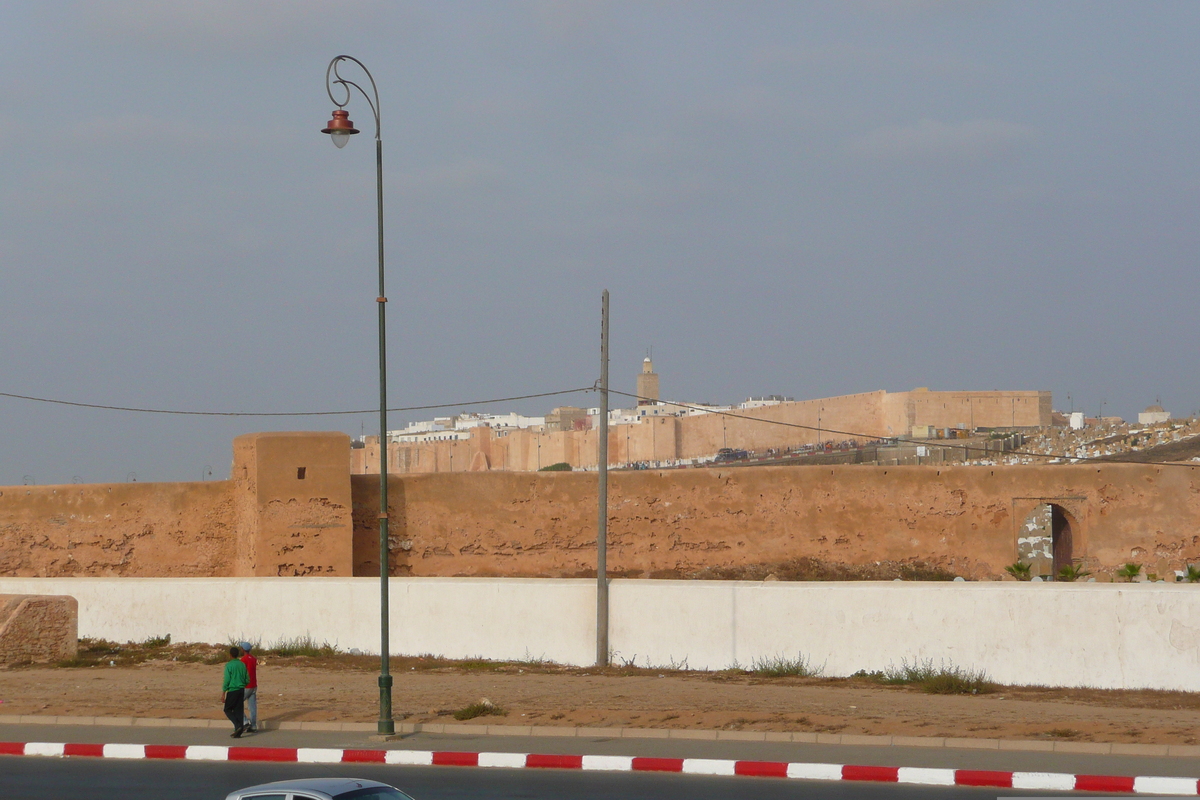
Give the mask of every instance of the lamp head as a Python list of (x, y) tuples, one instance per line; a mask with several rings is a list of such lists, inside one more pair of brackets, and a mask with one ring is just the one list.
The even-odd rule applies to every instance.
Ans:
[(334, 144), (339, 148), (344, 147), (350, 136), (360, 132), (349, 119), (347, 110), (338, 108), (333, 113), (333, 118), (328, 123), (326, 128), (322, 129), (322, 133), (329, 134)]

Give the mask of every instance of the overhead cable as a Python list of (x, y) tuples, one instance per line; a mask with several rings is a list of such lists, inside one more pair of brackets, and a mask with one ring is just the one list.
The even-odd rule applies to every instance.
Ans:
[[(152, 414), (223, 417), (287, 417), (332, 416), (378, 413), (379, 408), (356, 410), (298, 412), (241, 412), (195, 411), (128, 407), (91, 403), (85, 403), (0, 392), (0, 397), (43, 403), (83, 408)], [(388, 412), (419, 411), (497, 403), (579, 393), (594, 390), (593, 386), (572, 389), (471, 401), (392, 408)]]

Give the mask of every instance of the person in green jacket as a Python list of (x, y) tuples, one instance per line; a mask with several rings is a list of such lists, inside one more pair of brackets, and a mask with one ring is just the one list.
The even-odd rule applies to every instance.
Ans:
[(236, 645), (229, 648), (230, 660), (225, 664), (222, 691), (223, 691), (224, 713), (234, 726), (233, 738), (240, 738), (248, 727), (244, 724), (243, 705), (245, 688), (248, 682), (248, 674), (245, 664), (240, 660), (241, 650)]

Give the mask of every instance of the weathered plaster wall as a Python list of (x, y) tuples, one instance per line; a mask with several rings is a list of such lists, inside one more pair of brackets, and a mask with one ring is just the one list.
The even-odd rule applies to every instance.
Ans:
[(0, 594), (0, 663), (47, 662), (67, 660), (76, 657), (78, 650), (78, 601), (70, 596), (27, 594)]
[(243, 435), (235, 439), (232, 479), (242, 512), (251, 514), (249, 524), (243, 526), (246, 555), (241, 558), (253, 566), (241, 574), (288, 576), (319, 575), (352, 575), (352, 505), (349, 472), (350, 437), (343, 433), (275, 432)]
[(232, 574), (238, 553), (234, 496), (230, 482), (202, 482), (0, 487), (0, 575), (18, 576), (198, 576)]
[(230, 481), (0, 487), (0, 575), (49, 577), (64, 576), (166, 577), (276, 575), (351, 575), (353, 547), (349, 469), (350, 438), (344, 433), (265, 433), (238, 437), (234, 443), (234, 462)]
[[(976, 578), (998, 577), (1019, 555), (1018, 540), (1029, 535), (1025, 521), (1042, 504), (1052, 503), (1064, 512), (1071, 528), (1072, 554), (1101, 579), (1129, 560), (1163, 576), (1200, 560), (1200, 470), (1184, 466), (1108, 464), (998, 467), (767, 467), (621, 472), (610, 474), (609, 565), (615, 575), (686, 575), (706, 568), (769, 564), (805, 557), (848, 564), (921, 560)], [(378, 574), (378, 476), (349, 475), (349, 437), (337, 434), (260, 434), (237, 438), (231, 481), (194, 483), (0, 488), (0, 576), (341, 576)], [(578, 576), (595, 570), (596, 473), (483, 472), (389, 476), (391, 574), (421, 576)]]
[[(1027, 535), (1025, 520), (1040, 504), (1052, 502), (1065, 509), (1071, 521), (1075, 556), (1101, 579), (1127, 561), (1136, 560), (1163, 576), (1200, 556), (1200, 471), (1180, 467), (1131, 465), (1039, 467), (778, 467), (622, 472), (610, 475), (609, 568), (618, 575), (687, 574), (707, 567), (780, 562), (806, 556), (843, 563), (923, 560), (974, 578), (1003, 577), (1004, 567), (1018, 559), (1018, 539)], [(391, 574), (422, 576), (574, 576), (587, 574), (595, 568), (596, 475), (573, 473), (475, 473), (459, 475), (393, 476), (388, 484), (391, 507)], [(377, 478), (354, 476), (355, 520), (354, 575), (377, 574)]]

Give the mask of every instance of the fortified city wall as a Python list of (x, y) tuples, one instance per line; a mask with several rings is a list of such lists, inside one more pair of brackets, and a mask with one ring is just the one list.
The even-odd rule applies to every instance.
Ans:
[[(1079, 559), (1101, 579), (1129, 560), (1161, 575), (1200, 561), (1200, 470), (1182, 465), (1082, 465), (983, 467), (753, 467), (621, 472), (610, 475), (609, 569), (626, 576), (685, 575), (705, 568), (768, 564), (806, 556), (847, 564), (921, 560), (973, 578), (997, 578), (1016, 559), (1031, 515), (1049, 502), (1063, 523), (1061, 559)], [(350, 437), (340, 433), (265, 433), (237, 437), (231, 481), (188, 483), (0, 487), (0, 575), (13, 577), (342, 576), (377, 574), (378, 476), (350, 476)], [(391, 574), (421, 576), (576, 576), (595, 570), (596, 474), (592, 473), (489, 473), (389, 476)]]
[[(1047, 427), (1051, 424), (1051, 393), (1032, 391), (941, 392), (919, 389), (909, 392), (891, 393), (880, 391), (813, 400), (787, 402), (732, 412), (686, 416), (644, 416), (635, 423), (609, 426), (609, 457), (612, 464), (668, 462), (709, 457), (724, 447), (757, 451), (793, 448), (825, 440), (854, 438), (845, 432), (860, 434), (864, 440), (911, 436), (915, 428), (1024, 428)], [(470, 439), (388, 444), (388, 473), (402, 474), (499, 470), (527, 472), (564, 461), (574, 468), (596, 469), (598, 430), (547, 431), (530, 429), (499, 431), (480, 427), (471, 429)], [(369, 437), (364, 447), (352, 451), (351, 473), (379, 475), (379, 437)]]

